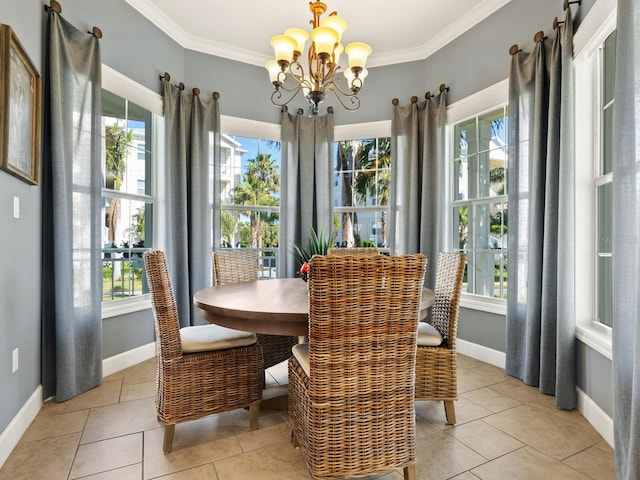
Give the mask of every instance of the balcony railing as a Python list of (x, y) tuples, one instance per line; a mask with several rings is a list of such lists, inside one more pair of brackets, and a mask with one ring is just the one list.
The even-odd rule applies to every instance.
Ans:
[(127, 298), (147, 293), (148, 291), (142, 255), (148, 249), (144, 248), (103, 248), (102, 268), (103, 286), (102, 290), (103, 292), (102, 301), (108, 301)]
[[(138, 296), (149, 292), (142, 257), (147, 248), (103, 248), (102, 269), (103, 285), (102, 289), (103, 295), (101, 301), (105, 302)], [(248, 248), (243, 250), (257, 251), (258, 255), (258, 263), (259, 279), (277, 278), (277, 248)], [(224, 250), (239, 250), (241, 249), (229, 248)]]

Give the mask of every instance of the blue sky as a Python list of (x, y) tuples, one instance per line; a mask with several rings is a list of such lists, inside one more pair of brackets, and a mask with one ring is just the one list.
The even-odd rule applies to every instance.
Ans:
[(242, 166), (244, 170), (247, 160), (255, 159), (259, 153), (263, 153), (270, 154), (272, 158), (276, 160), (278, 167), (280, 167), (280, 149), (276, 147), (273, 143), (268, 141), (252, 138), (236, 136), (232, 136), (241, 144), (241, 148), (248, 151), (242, 156)]

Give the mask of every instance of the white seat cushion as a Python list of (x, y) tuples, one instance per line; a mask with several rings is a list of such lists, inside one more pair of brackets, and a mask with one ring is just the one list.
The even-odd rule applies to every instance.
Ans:
[(292, 347), (292, 352), (307, 375), (308, 377), (310, 374), (310, 367), (309, 348), (309, 344), (306, 342), (297, 344)]
[(426, 322), (419, 322), (418, 326), (417, 341), (417, 346), (438, 346), (442, 344), (443, 338), (437, 329), (432, 325)]
[(256, 334), (232, 329), (213, 324), (205, 325), (184, 327), (180, 329), (180, 333), (183, 352), (188, 353), (200, 352), (226, 349), (230, 348), (250, 345), (256, 342)]

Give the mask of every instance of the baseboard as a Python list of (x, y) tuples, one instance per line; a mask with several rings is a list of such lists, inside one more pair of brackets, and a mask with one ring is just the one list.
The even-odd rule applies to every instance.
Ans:
[(34, 391), (27, 401), (5, 429), (0, 435), (0, 468), (2, 467), (22, 436), (35, 418), (42, 407), (43, 402), (42, 398), (43, 394), (42, 386), (40, 384)]
[(103, 360), (103, 377), (105, 377), (119, 371), (154, 357), (156, 353), (155, 350), (155, 342), (150, 343), (122, 353), (107, 358)]
[(584, 391), (577, 387), (576, 386), (578, 401), (578, 409), (584, 417), (594, 428), (613, 449), (614, 442), (614, 428), (613, 419), (606, 414)]
[[(43, 405), (42, 397), (43, 393), (42, 387), (40, 384), (20, 410), (5, 429), (0, 435), (0, 468), (1, 468), (29, 426), (35, 418)], [(103, 376), (105, 377), (119, 371), (151, 358), (155, 357), (155, 344), (154, 342), (108, 358), (103, 360)]]
[(506, 364), (506, 357), (505, 353), (458, 338), (456, 340), (456, 349), (459, 353), (498, 367), (504, 369)]

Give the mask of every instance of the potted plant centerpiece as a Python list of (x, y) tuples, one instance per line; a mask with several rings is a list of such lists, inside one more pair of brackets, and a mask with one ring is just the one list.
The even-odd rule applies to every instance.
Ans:
[(329, 248), (333, 247), (335, 242), (335, 231), (327, 235), (322, 230), (317, 234), (313, 226), (309, 226), (309, 236), (308, 245), (306, 248), (301, 245), (293, 244), (293, 252), (298, 264), (300, 264), (299, 272), (301, 277), (305, 282), (308, 279), (309, 263), (313, 255), (327, 255)]

